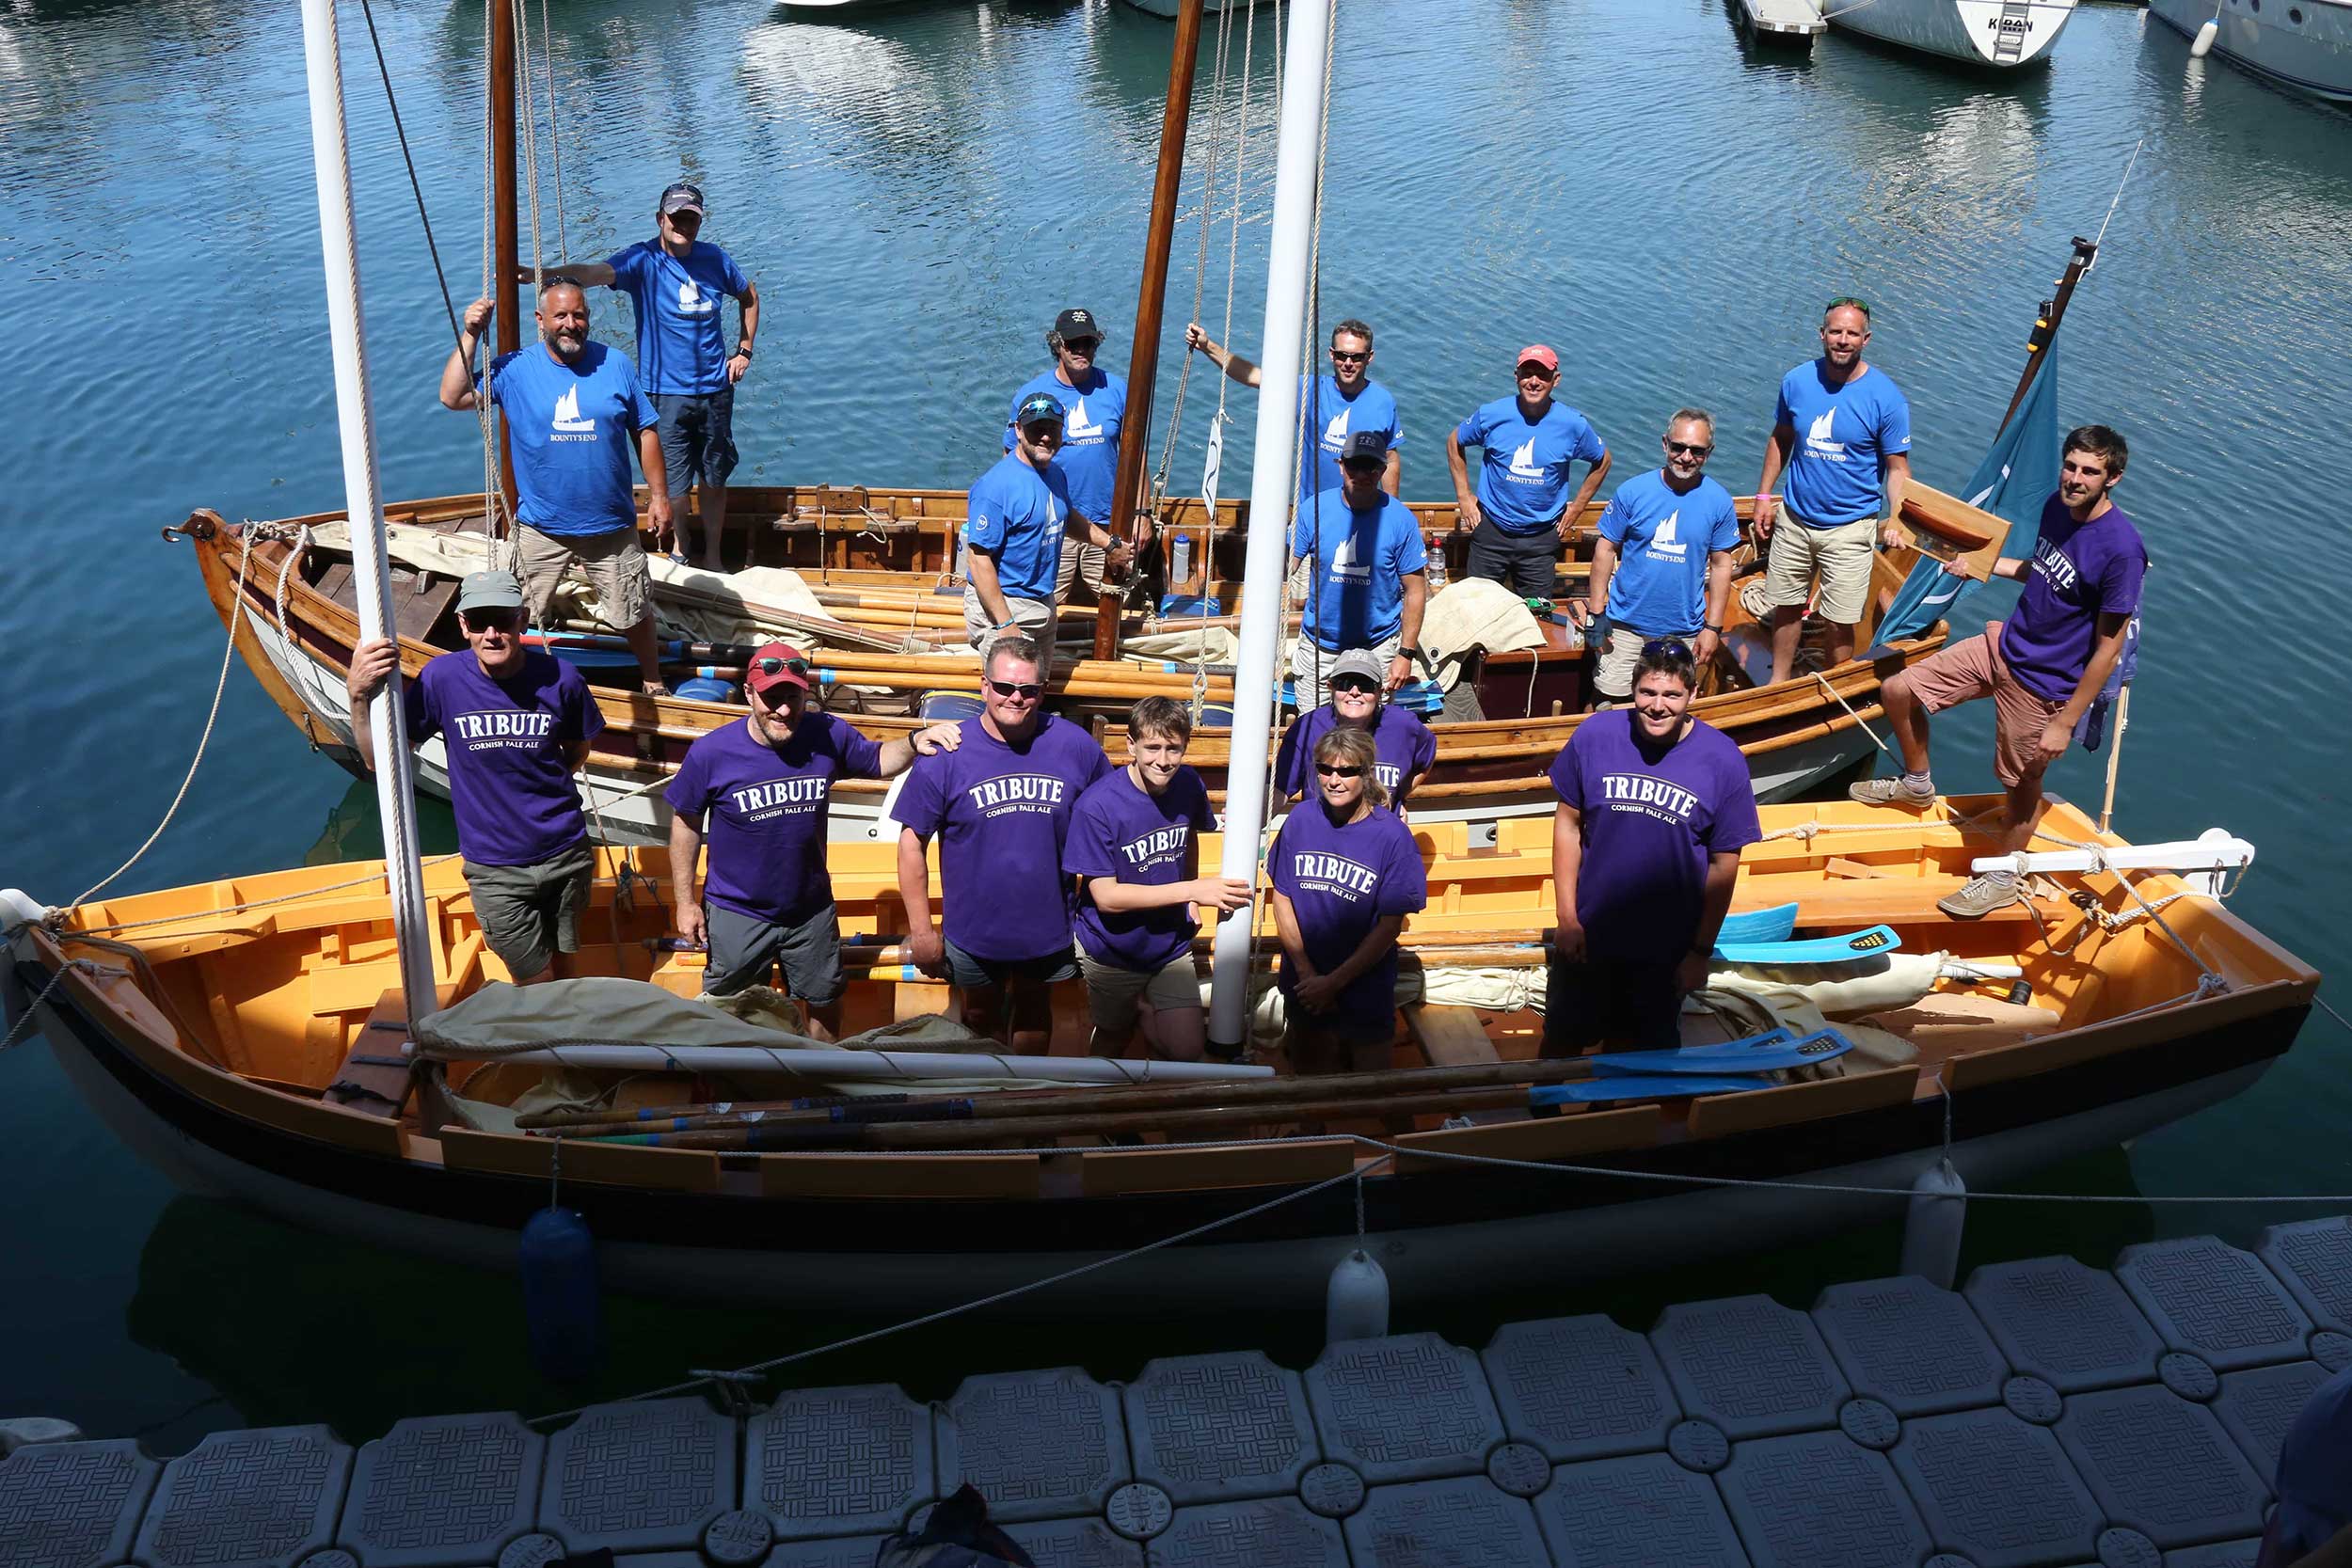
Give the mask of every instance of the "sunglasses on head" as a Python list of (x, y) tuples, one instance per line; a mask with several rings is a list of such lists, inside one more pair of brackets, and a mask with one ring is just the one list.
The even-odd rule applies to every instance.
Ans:
[(1682, 639), (1674, 637), (1661, 637), (1649, 640), (1643, 644), (1640, 655), (1644, 658), (1670, 657), (1679, 659), (1689, 659), (1692, 657), (1689, 646)]
[(1343, 778), (1358, 778), (1365, 771), (1360, 766), (1341, 765), (1318, 762), (1315, 766), (1317, 773), (1322, 776)]
[(1035, 701), (1041, 698), (1045, 689), (1042, 683), (1020, 683), (1001, 681), (991, 677), (988, 684), (993, 692), (1000, 698), (1019, 698)]

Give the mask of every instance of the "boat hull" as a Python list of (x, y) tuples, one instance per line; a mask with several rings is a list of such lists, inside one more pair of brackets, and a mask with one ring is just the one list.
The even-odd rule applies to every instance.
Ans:
[(1975, 66), (2009, 69), (2044, 59), (2074, 11), (2076, 0), (1872, 0), (1860, 4), (1846, 0), (1827, 12), (1831, 24), (1890, 44)]
[[(2251, 72), (2295, 90), (2333, 102), (2352, 103), (2352, 6), (2329, 0), (2282, 0), (2263, 11), (2249, 10), (2241, 0), (2219, 5), (2215, 52)], [(2149, 0), (2152, 14), (2190, 39), (2209, 21), (2217, 19), (2217, 7), (2208, 0)]]

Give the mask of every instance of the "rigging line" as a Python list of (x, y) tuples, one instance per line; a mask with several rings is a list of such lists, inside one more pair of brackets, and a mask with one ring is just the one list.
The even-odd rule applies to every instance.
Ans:
[(2098, 247), (2104, 244), (2106, 234), (2118, 208), (2122, 197), (2147, 137), (2143, 135), (2136, 144), (2125, 169), (2120, 180), (2106, 214), (2093, 242), (2094, 253), (2090, 265), (2085, 269), (2084, 276), (2088, 277), (2098, 263)]
[[(1193, 301), (1188, 322), (1197, 323), (1203, 295), (1217, 172), (1222, 155), (1218, 143), (1224, 120), (1224, 104), (1230, 52), (1231, 8), (1221, 8), (1210, 95), (1212, 109), (1208, 118), (1200, 206), (1200, 239), (1196, 261)], [(1149, 487), (1155, 514), (1158, 499), (1166, 495), (1166, 483), (1180, 435), (1193, 356), (1189, 344), (1181, 358), (1179, 383), (1171, 401), (1161, 455)]]
[(406, 172), (453, 338), (463, 339), (443, 265), (439, 258), (418, 173), (414, 163), (372, 9), (371, 0), (361, 0), (361, 8)]
[(568, 230), (565, 214), (561, 154), (561, 130), (558, 119), (551, 28), (548, 22), (548, 0), (541, 0), (541, 24), (540, 49), (546, 75), (548, 120), (555, 199), (558, 262), (568, 262)]

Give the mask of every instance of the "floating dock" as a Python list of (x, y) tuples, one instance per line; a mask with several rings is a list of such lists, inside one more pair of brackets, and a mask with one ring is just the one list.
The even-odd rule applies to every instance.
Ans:
[(355, 1450), (321, 1425), (216, 1433), (167, 1463), (127, 1439), (30, 1445), (0, 1463), (0, 1556), (14, 1568), (529, 1568), (603, 1546), (622, 1568), (869, 1568), (881, 1539), (966, 1480), (982, 1489), (997, 1520), (1046, 1568), (1409, 1568), (1413, 1565), (1824, 1568), (2212, 1568), (2252, 1563), (2283, 1431), (2315, 1386), (2352, 1361), (2352, 1221), (2336, 1218), (2274, 1226), (2250, 1254), (2207, 1236), (2133, 1246), (2106, 1273), (2061, 1257), (1984, 1265), (1955, 1293), (1911, 1276), (1829, 1287), (1807, 1313), (1756, 1294), (1668, 1307), (1645, 1336), (1597, 1315), (1511, 1323), (1477, 1352), (1424, 1333), (1337, 1342), (1301, 1374), (1249, 1351), (1152, 1360), (1132, 1384), (1104, 1383), (1075, 1368), (973, 1376), (944, 1404), (919, 1404), (892, 1385), (802, 1389), (734, 1414), (698, 1397), (603, 1404), (544, 1434), (510, 1413), (411, 1418)]
[(1820, 0), (1734, 0), (1745, 26), (1761, 41), (1785, 42), (1801, 47), (1809, 47), (1813, 39), (1828, 30)]

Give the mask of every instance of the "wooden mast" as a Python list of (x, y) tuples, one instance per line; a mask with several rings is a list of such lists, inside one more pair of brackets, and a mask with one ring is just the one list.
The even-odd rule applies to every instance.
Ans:
[[(516, 55), (514, 0), (492, 0), (487, 41), (490, 100), (486, 131), (490, 144), (494, 254), (493, 267), (494, 341), (497, 354), (511, 353), (521, 346), (516, 184)], [(516, 489), (510, 447), (503, 439), (499, 442), (499, 468), (509, 518), (515, 515)]]
[[(1159, 345), (1204, 0), (1184, 0), (1177, 16), (1153, 197), (1148, 225), (1128, 380), (1128, 390), (1108, 529), (1114, 539), (1138, 544), (1135, 517), (1143, 499)], [(1115, 657), (1123, 594), (1105, 591), (1098, 601), (1093, 657)]]
[(2023, 404), (2055, 338), (2077, 284), (2095, 258), (2098, 247), (2096, 242), (2076, 237), (2072, 241), (2075, 251), (2056, 287), (2056, 298), (2042, 303), (2041, 312), (2027, 344), (2028, 358), (1995, 436), (2004, 431)]

